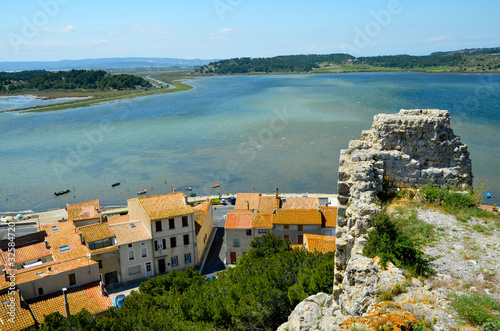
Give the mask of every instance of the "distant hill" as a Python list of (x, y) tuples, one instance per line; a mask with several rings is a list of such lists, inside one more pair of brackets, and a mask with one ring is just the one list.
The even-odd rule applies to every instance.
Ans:
[(238, 74), (281, 73), (351, 72), (364, 71), (403, 71), (438, 72), (467, 72), (496, 73), (500, 72), (500, 47), (494, 48), (468, 49), (446, 52), (436, 52), (425, 56), (399, 55), (360, 57), (356, 58), (348, 54), (306, 55), (297, 55), (279, 56), (268, 58), (236, 58), (223, 60), (206, 64), (194, 70), (193, 74), (213, 74), (217, 75)]
[(157, 58), (135, 57), (127, 58), (106, 58), (94, 59), (72, 60), (50, 61), (31, 61), (9, 62), (0, 62), (0, 71), (44, 70), (59, 70), (82, 69), (90, 70), (91, 69), (130, 69), (141, 68), (146, 69), (150, 68), (173, 67), (194, 67), (204, 65), (217, 60), (209, 60), (193, 59), (193, 60), (173, 58)]

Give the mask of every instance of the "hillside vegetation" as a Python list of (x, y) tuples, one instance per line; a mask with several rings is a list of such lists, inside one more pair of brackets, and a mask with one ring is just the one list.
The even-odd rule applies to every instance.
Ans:
[(300, 73), (333, 72), (382, 71), (406, 71), (455, 72), (496, 73), (500, 72), (500, 47), (494, 48), (471, 49), (449, 52), (438, 52), (423, 56), (397, 55), (362, 57), (357, 58), (348, 54), (310, 55), (301, 55), (279, 56), (268, 58), (234, 58), (210, 63), (194, 70), (193, 74), (213, 74), (217, 75), (263, 73)]

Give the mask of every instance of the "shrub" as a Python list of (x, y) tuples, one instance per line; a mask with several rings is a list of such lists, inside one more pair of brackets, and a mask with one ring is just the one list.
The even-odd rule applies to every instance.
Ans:
[(471, 324), (482, 326), (484, 330), (488, 331), (499, 330), (500, 328), (500, 302), (492, 297), (484, 294), (480, 294), (463, 294), (462, 295), (456, 294), (452, 296), (452, 305), (462, 319)]
[(370, 257), (380, 256), (381, 264), (384, 268), (389, 261), (398, 267), (407, 270), (412, 274), (418, 276), (430, 276), (434, 271), (428, 267), (429, 261), (424, 257), (424, 253), (418, 249), (417, 243), (411, 238), (400, 231), (394, 222), (384, 210), (374, 218), (374, 229), (368, 235), (368, 242), (363, 251), (364, 255)]

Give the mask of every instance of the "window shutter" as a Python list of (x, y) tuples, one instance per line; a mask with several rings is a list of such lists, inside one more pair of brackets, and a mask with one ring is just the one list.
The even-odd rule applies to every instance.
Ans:
[(158, 251), (158, 242), (156, 240), (154, 241), (155, 251)]
[(162, 239), (163, 247), (165, 250), (166, 248), (166, 239)]

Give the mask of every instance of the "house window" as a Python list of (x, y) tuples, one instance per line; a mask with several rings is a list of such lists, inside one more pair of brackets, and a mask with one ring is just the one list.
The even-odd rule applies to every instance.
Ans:
[(61, 253), (67, 251), (71, 250), (70, 249), (68, 245), (64, 245), (66, 246), (60, 246), (59, 249)]
[(157, 221), (156, 223), (155, 221), (155, 228), (156, 232), (161, 232), (162, 230), (162, 225), (161, 221)]
[(105, 238), (107, 239), (98, 240), (91, 242), (88, 243), (88, 247), (90, 250), (94, 250), (106, 247), (113, 245), (112, 238)]
[(52, 226), (52, 231), (58, 231), (58, 227), (56, 226)]
[(175, 220), (173, 219), (169, 219), (169, 229), (174, 229), (175, 227)]
[(177, 266), (178, 264), (178, 260), (177, 256), (172, 256), (171, 259), (172, 266)]
[(171, 237), (170, 240), (170, 244), (171, 248), (175, 248), (176, 246), (176, 237)]
[(188, 225), (188, 218), (187, 216), (183, 216), (182, 219), (182, 227), (187, 227)]
[(135, 259), (135, 254), (133, 250), (129, 250), (128, 252), (129, 260), (130, 261)]
[(191, 263), (191, 253), (184, 254), (185, 256), (185, 264), (187, 264)]
[(289, 225), (287, 224), (285, 224), (284, 227), (284, 229), (289, 229)]
[(166, 243), (165, 239), (161, 239), (163, 240), (154, 241), (155, 249), (155, 251), (160, 251), (164, 249), (165, 249), (166, 245)]
[(137, 275), (141, 273), (141, 266), (139, 265), (135, 266), (133, 266), (128, 268), (128, 272), (129, 276), (132, 276)]
[(190, 240), (189, 239), (189, 235), (187, 234), (183, 236), (184, 245), (189, 245)]
[(133, 246), (132, 242), (131, 244), (130, 242), (128, 245), (128, 248), (132, 248)]
[(41, 287), (39, 288), (38, 289), (38, 295), (43, 295), (43, 288)]
[(284, 240), (288, 240), (289, 242), (289, 235), (284, 235)]
[(302, 245), (303, 243), (303, 235), (298, 235), (297, 238), (297, 244)]
[(98, 260), (97, 263), (98, 261), (99, 269), (101, 269), (103, 268), (103, 265), (102, 260)]
[(298, 225), (298, 231), (303, 231), (303, 225)]
[(267, 233), (267, 229), (258, 229), (258, 233), (261, 234)]
[(236, 247), (240, 247), (240, 242), (239, 238), (235, 238), (234, 240), (233, 238), (233, 246)]
[(140, 246), (141, 245), (142, 246), (146, 246), (146, 242), (141, 242)]
[(141, 256), (142, 258), (146, 258), (147, 256), (147, 249), (148, 248), (145, 247), (141, 248)]
[(69, 285), (70, 286), (76, 285), (76, 280), (75, 273), (70, 274), (68, 275)]
[(252, 233), (251, 234), (252, 230), (251, 229), (247, 229), (246, 231), (246, 235), (251, 235)]

